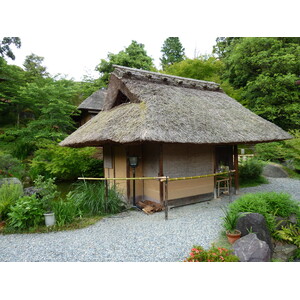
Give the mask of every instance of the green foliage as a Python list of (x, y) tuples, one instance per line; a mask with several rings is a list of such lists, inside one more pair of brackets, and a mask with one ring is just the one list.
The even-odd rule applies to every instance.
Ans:
[(9, 212), (10, 206), (15, 204), (14, 203), (23, 195), (23, 190), (22, 186), (18, 184), (13, 184), (5, 183), (0, 186), (0, 219), (6, 219)]
[(161, 58), (160, 59), (163, 69), (164, 71), (167, 66), (173, 65), (172, 64), (180, 62), (184, 60), (185, 50), (182, 45), (178, 37), (170, 37), (165, 40), (161, 50), (162, 54), (163, 53)]
[(81, 216), (81, 212), (76, 204), (72, 200), (67, 198), (66, 200), (61, 200), (61, 199), (52, 203), (53, 211), (55, 213), (56, 223), (57, 226), (64, 226), (64, 225), (72, 223), (77, 217)]
[(231, 232), (229, 233), (234, 233), (236, 229), (237, 222), (238, 220), (243, 214), (236, 212), (230, 212), (226, 209), (223, 209), (224, 214), (223, 221), (223, 226), (225, 230)]
[(233, 251), (225, 248), (217, 247), (213, 245), (209, 250), (205, 250), (200, 246), (195, 246), (191, 249), (190, 256), (183, 261), (185, 262), (238, 262), (239, 260), (238, 256), (233, 255)]
[(44, 60), (44, 57), (39, 56), (32, 53), (31, 55), (26, 56), (25, 60), (23, 64), (29, 78), (33, 79), (33, 80), (39, 77), (42, 77), (50, 75), (46, 72), (47, 67), (43, 66), (42, 64)]
[(83, 181), (77, 184), (76, 188), (70, 192), (68, 197), (72, 199), (76, 203), (83, 213), (90, 215), (94, 215), (113, 214), (120, 212), (124, 209), (125, 205), (121, 198), (120, 194), (118, 192), (115, 187), (109, 188), (108, 191), (108, 198), (106, 202), (105, 192), (105, 185), (102, 183), (92, 183)]
[(52, 203), (55, 198), (58, 197), (59, 193), (57, 190), (57, 187), (55, 183), (55, 178), (51, 178), (45, 179), (43, 175), (39, 175), (34, 182), (35, 186), (39, 191), (38, 193), (41, 200), (42, 205), (45, 212), (51, 212), (52, 210)]
[(0, 54), (2, 57), (6, 56), (12, 59), (13, 61), (15, 58), (15, 56), (11, 49), (11, 45), (13, 44), (18, 48), (22, 47), (21, 46), (21, 39), (18, 37), (4, 37), (0, 43)]
[(32, 160), (30, 167), (30, 173), (33, 178), (40, 174), (46, 177), (55, 177), (59, 180), (74, 180), (81, 176), (90, 177), (103, 177), (103, 161), (93, 158), (92, 156), (97, 150), (94, 148), (84, 148), (78, 149), (62, 147), (51, 144), (36, 151)]
[(299, 59), (300, 53), (300, 38), (248, 38), (240, 38), (232, 43), (225, 47), (226, 53), (223, 60), (226, 66), (224, 72), (223, 79), (227, 79), (234, 88), (242, 89), (241, 102), (256, 113), (285, 129), (300, 129), (300, 122), (298, 114), (300, 110), (300, 101), (299, 85), (294, 84), (300, 75), (300, 63)]
[(32, 227), (36, 227), (42, 223), (43, 219), (43, 213), (44, 213), (41, 201), (34, 196), (26, 196), (19, 198), (13, 206), (12, 205), (8, 214), (9, 218), (8, 219), (8, 225), (13, 228), (22, 230), (31, 228)]
[(230, 51), (235, 42), (242, 38), (238, 37), (218, 37), (216, 40), (216, 45), (213, 46), (213, 54), (215, 54), (221, 59), (225, 58), (228, 53), (230, 53)]
[(117, 54), (109, 53), (106, 60), (102, 59), (100, 63), (96, 68), (100, 73), (102, 81), (107, 85), (109, 78), (110, 74), (113, 70), (113, 64), (118, 65), (140, 69), (146, 70), (150, 70), (154, 69), (153, 60), (152, 58), (148, 56), (143, 44), (140, 44), (133, 40), (128, 47), (121, 51)]
[(286, 242), (291, 243), (295, 245), (299, 248), (300, 248), (300, 229), (299, 225), (290, 223), (286, 226), (275, 232), (275, 238)]
[(275, 229), (275, 216), (286, 217), (294, 213), (299, 217), (300, 215), (300, 211), (299, 204), (291, 199), (290, 195), (285, 193), (265, 192), (267, 193), (246, 194), (242, 196), (228, 206), (229, 212), (233, 214), (248, 212), (255, 213), (260, 213), (265, 217), (267, 225), (271, 233), (273, 233)]
[(255, 150), (258, 158), (267, 161), (267, 160), (279, 163), (284, 163), (290, 168), (295, 170), (295, 171), (300, 173), (300, 130), (295, 130), (290, 132), (294, 137), (294, 139), (278, 142), (259, 144), (256, 145)]
[(25, 174), (25, 168), (21, 161), (14, 157), (10, 154), (6, 153), (0, 151), (0, 178), (11, 177), (18, 177), (21, 181)]
[(213, 57), (207, 57), (203, 56), (195, 59), (186, 59), (180, 62), (171, 65), (165, 68), (165, 72), (168, 74), (183, 77), (209, 81), (220, 82), (220, 76), (224, 66), (222, 62), (218, 60)]
[(262, 173), (264, 164), (260, 161), (256, 159), (247, 159), (239, 164), (239, 178), (242, 184), (250, 180), (251, 181), (252, 179), (252, 181), (260, 178)]

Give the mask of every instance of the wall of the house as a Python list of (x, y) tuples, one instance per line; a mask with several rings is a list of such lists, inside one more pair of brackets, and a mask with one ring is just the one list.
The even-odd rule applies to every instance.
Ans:
[[(143, 147), (143, 168), (144, 176), (147, 177), (158, 177), (159, 175), (159, 166), (160, 152), (161, 146), (158, 144), (152, 144), (148, 143), (150, 144), (144, 144)], [(148, 200), (158, 202), (159, 204), (160, 200), (160, 182), (157, 180), (145, 180), (144, 183), (144, 200)]]
[[(173, 144), (165, 144), (163, 148), (163, 158), (164, 156), (163, 165), (164, 175), (171, 177), (186, 177), (202, 175), (212, 174), (214, 170), (214, 150), (213, 146), (205, 145), (174, 144)], [(207, 178), (193, 179), (189, 180), (173, 181), (169, 182), (168, 198), (169, 200), (213, 193), (214, 187), (214, 177), (209, 177)]]
[[(213, 146), (192, 145), (182, 144), (163, 144), (163, 145), (147, 143), (142, 145), (134, 146), (128, 146), (118, 145), (104, 147), (104, 165), (105, 177), (112, 178), (119, 178), (132, 177), (132, 169), (128, 164), (128, 156), (139, 156), (139, 164), (136, 170), (136, 177), (158, 177), (163, 171), (163, 175), (171, 177), (185, 177), (212, 174), (214, 167), (214, 150)], [(193, 197), (200, 195), (205, 195), (212, 194), (214, 189), (214, 177), (177, 181), (170, 181), (168, 184), (168, 200)], [(162, 199), (163, 195), (162, 184), (157, 180), (137, 180), (135, 189), (136, 191), (136, 202), (140, 200), (151, 200), (159, 203)], [(113, 183), (115, 183), (124, 196), (132, 202), (133, 181), (117, 180)]]
[(79, 125), (81, 126), (86, 123), (91, 119), (97, 115), (97, 112), (91, 112), (84, 110), (83, 111), (82, 109), (81, 114), (79, 118)]
[[(141, 146), (126, 147), (122, 145), (115, 145), (113, 146), (104, 146), (104, 176), (107, 178), (124, 178), (133, 177), (133, 169), (129, 167), (128, 160), (128, 156), (139, 156), (139, 164), (136, 170), (136, 177), (143, 177), (142, 151)], [(133, 181), (121, 180), (115, 180), (109, 183), (114, 184), (118, 189), (124, 196), (126, 198), (132, 201), (133, 191)], [(143, 181), (137, 180), (135, 182), (136, 202), (143, 199), (143, 194), (144, 190), (143, 185)]]

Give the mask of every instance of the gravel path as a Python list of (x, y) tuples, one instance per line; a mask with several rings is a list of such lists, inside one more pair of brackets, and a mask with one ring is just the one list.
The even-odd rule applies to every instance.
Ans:
[[(0, 261), (21, 262), (25, 261), (36, 262), (74, 262), (78, 261), (87, 262), (170, 262), (182, 261), (188, 255), (189, 251), (194, 244), (200, 245), (207, 249), (213, 240), (217, 239), (221, 230), (222, 214), (221, 207), (228, 203), (229, 199), (227, 195), (221, 200), (217, 200), (171, 209), (169, 213), (169, 221), (164, 221), (164, 212), (156, 213), (149, 216), (139, 211), (127, 211), (112, 217), (106, 218), (87, 228), (74, 231), (56, 232), (45, 234), (28, 234), (0, 235)], [(270, 183), (258, 187), (241, 189), (240, 194), (252, 192), (267, 191), (287, 192), (291, 193), (294, 199), (300, 201), (300, 181), (286, 178), (269, 178)]]

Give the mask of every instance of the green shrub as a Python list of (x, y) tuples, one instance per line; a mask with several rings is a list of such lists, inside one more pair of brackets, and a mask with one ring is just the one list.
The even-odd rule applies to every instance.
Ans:
[(250, 180), (257, 179), (261, 176), (263, 169), (264, 164), (260, 161), (256, 159), (248, 159), (240, 164), (239, 167), (239, 177), (242, 182), (245, 181)]
[(55, 179), (56, 178), (50, 178), (46, 179), (41, 175), (40, 174), (34, 182), (35, 186), (39, 191), (38, 193), (44, 208), (45, 212), (49, 212), (52, 211), (52, 203), (55, 198), (58, 197), (59, 193), (57, 190), (57, 187), (55, 183), (54, 185)]
[(300, 229), (299, 225), (294, 224), (290, 224), (286, 226), (275, 232), (275, 236), (277, 239), (285, 241), (285, 242), (293, 244), (300, 248)]
[(13, 206), (12, 205), (8, 214), (9, 218), (8, 219), (8, 225), (13, 228), (22, 230), (31, 228), (32, 227), (36, 227), (42, 223), (44, 219), (43, 215), (44, 212), (41, 201), (34, 196), (26, 196), (19, 198)]
[(280, 216), (285, 217), (293, 213), (297, 214), (299, 217), (299, 206), (296, 201), (291, 200), (290, 195), (282, 193), (266, 192), (267, 193), (246, 194), (242, 196), (228, 206), (229, 212), (234, 214), (243, 212), (260, 213), (265, 217), (267, 225), (271, 233), (273, 233), (275, 229), (275, 216)]
[(300, 173), (300, 130), (294, 130), (290, 132), (294, 137), (294, 139), (278, 142), (258, 144), (255, 146), (257, 157), (260, 159), (267, 161), (271, 161), (279, 163), (287, 163), (289, 168), (295, 169), (296, 172)]
[(43, 175), (47, 178), (54, 177), (58, 180), (63, 180), (63, 181), (76, 179), (81, 176), (90, 177), (103, 177), (103, 161), (93, 158), (92, 156), (97, 150), (94, 148), (87, 148), (77, 149), (62, 147), (58, 145), (50, 144), (36, 151), (30, 165), (30, 173), (33, 178), (35, 178), (39, 175)]
[(290, 215), (296, 213), (294, 214), (298, 215), (300, 211), (299, 205), (299, 202), (297, 202), (291, 199), (291, 195), (286, 193), (267, 192), (261, 194), (263, 198), (267, 203), (269, 207), (269, 211), (274, 215), (282, 217), (289, 217)]
[(213, 245), (209, 250), (205, 250), (200, 246), (195, 246), (191, 249), (190, 256), (183, 261), (185, 262), (238, 262), (239, 260), (238, 256), (233, 255), (233, 251), (225, 248), (217, 247)]
[(20, 160), (14, 157), (10, 154), (6, 153), (0, 151), (0, 178), (11, 177), (16, 177), (20, 179), (20, 180), (24, 177), (25, 173), (25, 170), (24, 166)]
[(72, 200), (72, 199), (63, 200), (59, 199), (61, 200), (55, 201), (53, 203), (53, 210), (55, 214), (56, 222), (57, 226), (63, 226), (65, 225), (73, 222), (75, 218), (81, 216), (81, 212), (77, 206)]
[(10, 206), (15, 204), (15, 203), (23, 194), (23, 189), (21, 185), (17, 184), (13, 184), (5, 183), (0, 186), (0, 219), (6, 219), (8, 214), (10, 210)]
[(85, 182), (85, 181), (77, 184), (75, 189), (69, 193), (69, 197), (71, 197), (83, 212), (89, 215), (94, 215), (111, 214), (117, 213), (123, 210), (125, 205), (121, 198), (120, 194), (118, 192), (115, 187), (108, 189), (108, 201), (106, 201), (105, 192), (105, 186), (103, 183)]

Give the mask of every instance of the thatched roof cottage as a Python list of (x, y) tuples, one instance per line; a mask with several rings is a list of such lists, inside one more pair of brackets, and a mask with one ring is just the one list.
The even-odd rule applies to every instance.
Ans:
[(103, 108), (104, 100), (106, 96), (106, 89), (101, 89), (95, 92), (83, 101), (78, 107), (80, 111), (80, 116), (75, 118), (81, 127), (84, 124), (99, 113)]
[[(61, 142), (61, 146), (77, 147), (94, 146), (104, 146), (104, 159), (105, 177), (115, 178), (132, 176), (132, 171), (128, 162), (128, 157), (136, 155), (139, 159), (136, 176), (168, 176), (172, 177), (193, 176), (214, 173), (221, 161), (231, 168), (237, 167), (237, 144), (250, 144), (283, 140), (292, 138), (289, 134), (270, 122), (265, 120), (248, 110), (235, 100), (226, 95), (216, 83), (184, 78), (118, 66), (116, 66), (111, 75), (106, 97), (104, 101), (103, 109), (100, 113)], [(214, 177), (169, 182), (169, 198), (171, 202), (177, 200), (192, 201), (212, 198), (214, 188)], [(161, 202), (163, 198), (163, 191), (162, 184), (157, 181), (144, 181), (136, 182), (136, 195), (138, 199)], [(116, 181), (128, 199), (132, 199), (132, 187), (130, 182), (122, 181)]]

